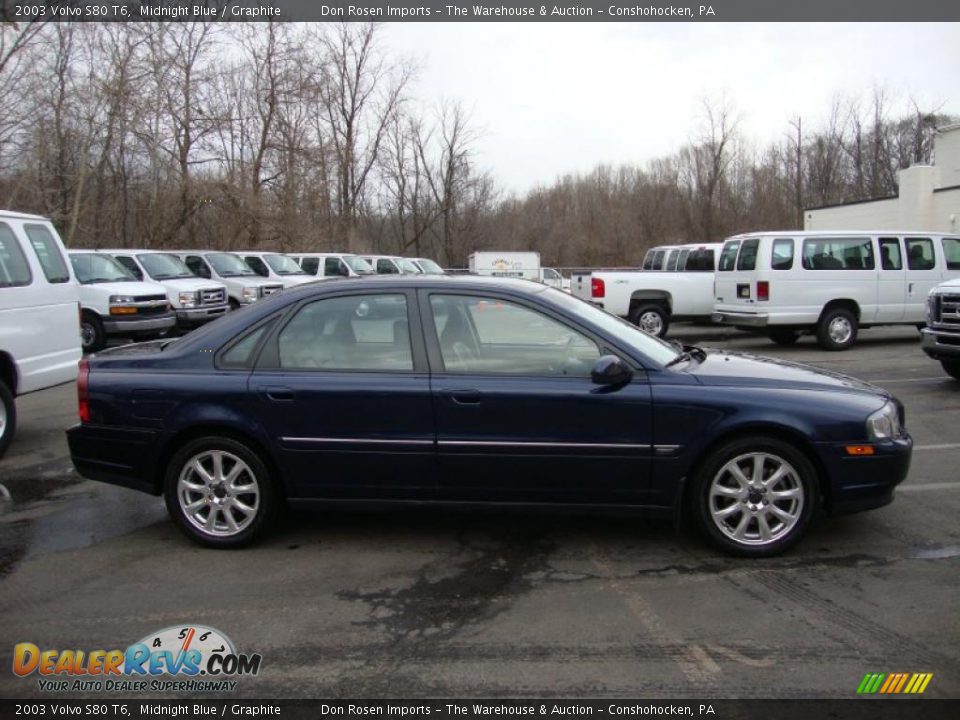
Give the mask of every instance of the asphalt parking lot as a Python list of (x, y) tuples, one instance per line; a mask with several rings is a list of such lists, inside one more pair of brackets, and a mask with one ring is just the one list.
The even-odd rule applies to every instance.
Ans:
[[(801, 545), (784, 557), (761, 561), (728, 559), (672, 524), (629, 517), (434, 510), (383, 512), (295, 510), (263, 544), (243, 551), (209, 551), (193, 545), (169, 523), (160, 499), (79, 479), (71, 470), (63, 431), (75, 418), (74, 387), (66, 385), (19, 399), (20, 434), (0, 467), (0, 481), (11, 497), (0, 502), (0, 667), (10, 668), (13, 643), (29, 641), (46, 648), (122, 648), (155, 630), (180, 623), (201, 623), (221, 629), (242, 651), (263, 654), (261, 675), (240, 680), (235, 697), (601, 696), (606, 697), (851, 697), (866, 672), (933, 672), (926, 696), (960, 697), (960, 422), (960, 385), (921, 353), (915, 329), (870, 329), (848, 353), (824, 353), (808, 338), (787, 349), (760, 338), (699, 328), (678, 328), (674, 337), (707, 345), (780, 356), (853, 374), (893, 391), (906, 404), (908, 428), (916, 443), (912, 470), (892, 506), (854, 516), (820, 519)], [(18, 679), (6, 669), (0, 675), (3, 697), (41, 696), (35, 680)]]

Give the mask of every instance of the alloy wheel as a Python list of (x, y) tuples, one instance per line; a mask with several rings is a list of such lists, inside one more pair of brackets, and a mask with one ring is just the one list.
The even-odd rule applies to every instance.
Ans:
[(206, 450), (193, 456), (184, 463), (177, 484), (177, 497), (180, 509), (188, 522), (203, 533), (218, 537), (229, 537), (239, 534), (249, 526), (257, 516), (260, 504), (260, 489), (258, 480), (248, 465), (236, 455), (223, 450)]

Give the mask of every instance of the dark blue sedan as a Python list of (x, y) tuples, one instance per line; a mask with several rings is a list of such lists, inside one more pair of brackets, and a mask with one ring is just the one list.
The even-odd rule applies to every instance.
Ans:
[(82, 476), (164, 496), (172, 518), (187, 535), (205, 545), (230, 548), (251, 542), (268, 528), (282, 502), (293, 499), (630, 507), (675, 517), (688, 513), (710, 541), (727, 551), (752, 557), (780, 553), (801, 538), (817, 508), (840, 514), (886, 505), (907, 473), (913, 444), (905, 431), (902, 405), (885, 391), (848, 377), (771, 359), (667, 344), (568, 294), (532, 282), (472, 277), (385, 277), (306, 284), (233, 313), (183, 338), (121, 347), (83, 360), (78, 384), (81, 423), (68, 431), (72, 460)]

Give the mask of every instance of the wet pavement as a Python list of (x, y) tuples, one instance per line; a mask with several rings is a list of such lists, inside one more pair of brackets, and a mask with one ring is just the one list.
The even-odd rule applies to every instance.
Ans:
[[(819, 519), (805, 540), (787, 556), (758, 562), (733, 559), (714, 553), (691, 532), (640, 518), (528, 512), (427, 510), (371, 511), (294, 510), (264, 543), (244, 551), (212, 551), (190, 544), (167, 519), (161, 499), (80, 479), (71, 471), (62, 431), (74, 421), (74, 388), (66, 386), (19, 398), (20, 433), (0, 468), (0, 665), (9, 669), (13, 643), (27, 640), (47, 648), (120, 649), (162, 627), (201, 622), (224, 631), (243, 652), (260, 652), (265, 660), (258, 678), (241, 678), (234, 697), (570, 696), (725, 697), (852, 697), (865, 672), (933, 672), (926, 696), (960, 697), (960, 476), (956, 471), (960, 448), (960, 387), (922, 354), (913, 329), (865, 330), (857, 347), (846, 353), (822, 353), (808, 337), (789, 349), (738, 333), (677, 327), (678, 339), (789, 358), (856, 375), (894, 391), (907, 407), (907, 423), (917, 445), (910, 477), (891, 506), (855, 516)], [(4, 697), (41, 696), (35, 679), (19, 679), (3, 670), (0, 691)]]

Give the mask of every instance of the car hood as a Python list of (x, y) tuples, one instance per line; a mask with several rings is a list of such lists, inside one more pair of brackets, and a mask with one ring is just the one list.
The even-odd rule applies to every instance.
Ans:
[(166, 296), (166, 291), (164, 287), (156, 283), (145, 281), (116, 281), (114, 282), (93, 283), (80, 286), (82, 290), (108, 293), (112, 295), (121, 295), (137, 297), (151, 295), (161, 295)]
[(714, 350), (709, 350), (703, 362), (690, 362), (687, 372), (694, 376), (703, 384), (751, 387), (775, 387), (779, 388), (857, 392), (886, 398), (891, 396), (886, 390), (848, 375), (774, 358)]
[(199, 278), (178, 278), (174, 279), (167, 279), (155, 281), (176, 291), (185, 292), (209, 290), (219, 290), (223, 288), (222, 284)]

